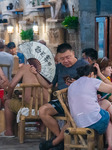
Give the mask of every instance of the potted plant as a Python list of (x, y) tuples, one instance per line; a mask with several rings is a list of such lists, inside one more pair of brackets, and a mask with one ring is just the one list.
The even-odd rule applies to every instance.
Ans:
[(66, 16), (63, 22), (62, 23), (63, 27), (67, 29), (69, 33), (70, 32), (73, 32), (73, 30), (77, 30), (78, 28), (79, 22), (78, 17), (74, 16)]
[(33, 29), (29, 29), (27, 30), (22, 30), (22, 32), (20, 34), (22, 40), (29, 40), (29, 41), (33, 40)]

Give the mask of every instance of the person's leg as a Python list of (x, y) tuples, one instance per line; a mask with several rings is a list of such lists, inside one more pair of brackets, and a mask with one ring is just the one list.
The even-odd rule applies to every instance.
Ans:
[(112, 123), (110, 121), (110, 116), (108, 112), (106, 110), (102, 109), (100, 111), (101, 116), (102, 116), (100, 120), (96, 122), (96, 123), (89, 126), (87, 127), (90, 128), (91, 128), (95, 130), (100, 134), (104, 134), (106, 131), (106, 136), (108, 144), (108, 149), (106, 150), (112, 150)]
[(52, 145), (56, 145), (59, 144), (62, 140), (63, 142), (64, 137), (64, 133), (65, 129), (69, 126), (68, 125), (67, 123), (66, 126), (65, 124), (61, 130), (60, 134), (54, 139), (52, 143), (54, 144)]
[(14, 113), (10, 111), (9, 106), (10, 100), (7, 100), (5, 103), (5, 122), (6, 128), (5, 135), (9, 136), (13, 135), (13, 127), (12, 129), (13, 125), (13, 122), (15, 118), (15, 117)]
[(12, 99), (10, 100), (6, 100), (5, 103), (5, 118), (6, 130), (5, 135), (9, 136), (12, 135), (13, 135), (13, 125), (16, 118), (16, 115), (20, 108), (21, 108), (21, 104), (22, 104), (20, 100), (16, 99)]
[(51, 104), (47, 103), (49, 104), (46, 104), (41, 107), (40, 107), (39, 111), (39, 115), (41, 119), (45, 125), (47, 127), (48, 127), (51, 132), (53, 132), (54, 135), (58, 136), (60, 132), (59, 126), (57, 121), (51, 116), (53, 116), (59, 113), (53, 108)]
[(107, 150), (112, 150), (112, 123), (110, 122), (109, 122), (106, 132), (106, 134), (108, 146)]
[(101, 101), (100, 100), (99, 104), (101, 107), (103, 109), (108, 111), (110, 115), (110, 119), (112, 122), (112, 104), (107, 100), (105, 99)]
[[(61, 128), (61, 132), (58, 124), (58, 123), (53, 117), (54, 115), (59, 114), (64, 115), (64, 111), (61, 106), (61, 105), (58, 100), (53, 100), (55, 101), (52, 101), (48, 104), (45, 105), (40, 108), (40, 114), (39, 112), (40, 117), (44, 123), (56, 136), (57, 137), (52, 140), (52, 141), (44, 143), (44, 145), (46, 145), (50, 143), (50, 146), (56, 147), (57, 149), (57, 146), (62, 150), (64, 149), (64, 145), (63, 141), (64, 137), (64, 131), (65, 129), (68, 125), (63, 126), (62, 130)], [(47, 149), (48, 147), (49, 146), (42, 147), (44, 146), (41, 146), (40, 150)], [(39, 144), (41, 145), (43, 144)]]
[(54, 119), (53, 116), (59, 113), (58, 110), (57, 110), (50, 104), (46, 104), (44, 105), (40, 108), (39, 113), (40, 117), (45, 125), (46, 126), (48, 127), (51, 132), (53, 132), (53, 133), (56, 137), (53, 139), (51, 139), (47, 141), (40, 143), (39, 146), (40, 150), (47, 150), (54, 147), (54, 149), (58, 147), (61, 150), (65, 149), (64, 148), (64, 142), (60, 142), (63, 141), (64, 137), (64, 126), (63, 128), (60, 133), (60, 130), (57, 120)]

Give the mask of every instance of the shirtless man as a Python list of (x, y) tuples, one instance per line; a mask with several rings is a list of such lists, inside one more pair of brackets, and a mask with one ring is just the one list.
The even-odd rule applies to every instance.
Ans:
[[(4, 74), (1, 68), (0, 69), (0, 89), (4, 89), (6, 91), (9, 84), (9, 82), (7, 78)], [(0, 110), (2, 106), (2, 98), (0, 101)], [(4, 98), (5, 98), (5, 97), (4, 96)]]
[[(30, 71), (31, 67), (30, 65), (24, 65), (24, 66), (20, 68), (20, 69), (13, 79), (12, 80), (8, 88), (8, 98), (5, 103), (5, 112), (6, 126), (6, 130), (4, 134), (4, 135), (8, 136), (12, 136), (13, 134), (13, 122), (17, 113), (21, 106), (21, 101), (20, 101), (16, 99), (11, 99), (13, 91), (15, 87), (22, 77), (22, 83), (26, 83), (28, 84), (33, 83), (31, 84), (35, 83), (39, 83), (35, 75)], [(29, 102), (31, 95), (30, 89), (28, 89), (30, 88), (26, 89), (26, 93), (27, 93), (25, 96), (26, 103), (30, 103)], [(47, 89), (44, 89), (44, 98), (45, 96), (44, 102), (47, 103)], [(47, 82), (44, 78), (42, 79), (46, 81), (44, 82)]]
[(1, 68), (0, 69), (0, 88), (5, 89), (6, 89), (9, 83), (8, 79), (7, 78), (4, 74)]

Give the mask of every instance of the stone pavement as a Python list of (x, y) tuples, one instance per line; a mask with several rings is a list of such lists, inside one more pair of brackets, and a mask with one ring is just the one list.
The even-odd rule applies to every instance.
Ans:
[(0, 150), (39, 150), (39, 146), (38, 148), (40, 141), (39, 139), (27, 139), (26, 138), (25, 143), (21, 144), (20, 145), (18, 137), (10, 138), (4, 137), (0, 137)]
[[(19, 143), (19, 141), (18, 137), (11, 138), (1, 137), (0, 138), (0, 150), (39, 150), (39, 147), (40, 139), (25, 139), (25, 142), (22, 144)], [(96, 147), (95, 150), (97, 150)], [(106, 148), (103, 149), (106, 150)], [(84, 150), (83, 148), (82, 150)]]

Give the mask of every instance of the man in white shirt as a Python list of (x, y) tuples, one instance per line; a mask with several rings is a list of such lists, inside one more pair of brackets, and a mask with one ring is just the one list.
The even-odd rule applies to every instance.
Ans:
[[(3, 42), (1, 40), (0, 43), (0, 64), (5, 64), (10, 65), (9, 72), (9, 80), (11, 80), (12, 71), (13, 65), (13, 56), (10, 54), (4, 51), (5, 46)], [(3, 67), (3, 71), (6, 77), (8, 77), (8, 72), (6, 67)]]

